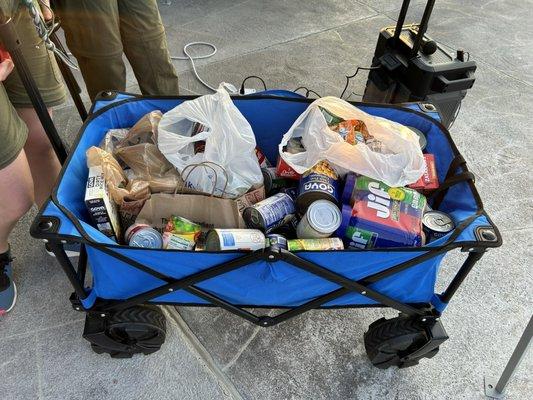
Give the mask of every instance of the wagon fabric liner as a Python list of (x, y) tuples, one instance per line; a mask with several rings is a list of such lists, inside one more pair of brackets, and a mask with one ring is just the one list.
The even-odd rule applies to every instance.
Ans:
[[(102, 97), (93, 106), (92, 113), (81, 129), (51, 199), (42, 209), (32, 228), (32, 235), (48, 240), (75, 289), (76, 304), (84, 310), (117, 309), (141, 303), (220, 306), (259, 325), (269, 326), (314, 308), (388, 306), (409, 314), (421, 314), (430, 309), (438, 315), (442, 312), (457, 288), (487, 247), (496, 247), (502, 243), (499, 233), (486, 214), (474, 184), (474, 177), (453, 142), (448, 131), (434, 118), (436, 114), (417, 105), (403, 106), (352, 103), (370, 114), (386, 118), (418, 129), (427, 136), (427, 152), (434, 154), (441, 188), (429, 197), (429, 204), (434, 208), (449, 214), (455, 222), (456, 230), (422, 247), (362, 250), (277, 252), (267, 249), (252, 252), (232, 251), (226, 252), (159, 250), (119, 246), (92, 226), (84, 202), (85, 185), (88, 173), (85, 152), (91, 146), (98, 146), (109, 129), (132, 127), (145, 114), (154, 110), (165, 112), (193, 97), (143, 97), (112, 93), (108, 98)], [(233, 97), (234, 103), (252, 126), (258, 146), (272, 162), (277, 159), (279, 142), (284, 134), (312, 101), (289, 92), (271, 91), (251, 96)], [(435, 284), (440, 264), (446, 252), (459, 247), (469, 256), (445, 293), (435, 294)], [(77, 271), (70, 263), (61, 248), (64, 242), (82, 242), (82, 251)], [(288, 308), (275, 317), (258, 316), (245, 309), (251, 307)], [(85, 264), (92, 273), (92, 284), (85, 284)]]

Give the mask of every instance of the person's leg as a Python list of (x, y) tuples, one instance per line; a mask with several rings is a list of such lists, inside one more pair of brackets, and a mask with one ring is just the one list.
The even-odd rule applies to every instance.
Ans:
[(27, 211), (31, 208), (34, 202), (33, 191), (33, 183), (32, 176), (25, 152), (22, 150), (10, 164), (0, 170), (0, 254), (6, 253), (9, 249), (8, 240), (8, 236), (19, 219), (23, 217)]
[[(35, 199), (39, 207), (46, 200), (59, 173), (60, 165), (46, 134), (40, 122), (19, 76), (15, 70), (4, 83), (10, 100), (21, 119), (25, 122), (29, 132), (28, 138), (24, 148), (30, 166), (35, 188)], [(45, 48), (44, 44), (37, 34), (34, 26), (25, 7), (20, 7), (13, 17), (14, 24), (22, 44), (22, 51), (37, 86), (46, 105), (52, 107), (61, 104), (66, 99), (66, 94), (61, 82), (61, 77), (53, 55)]]
[(50, 194), (56, 179), (60, 172), (61, 166), (36, 113), (34, 109), (26, 108), (17, 108), (17, 113), (26, 124), (28, 128), (28, 138), (24, 147), (33, 178), (34, 185), (35, 201), (39, 208), (46, 200)]
[[(33, 203), (33, 184), (30, 169), (23, 148), (27, 135), (27, 128), (10, 103), (4, 85), (0, 82), (0, 212), (0, 315), (12, 309), (16, 299), (16, 287), (13, 281), (12, 274), (11, 256), (9, 251), (8, 236), (17, 222), (31, 207)], [(0, 80), (4, 79), (3, 75)]]
[(55, 10), (61, 19), (61, 25), (65, 32), (65, 36), (68, 47), (77, 60), (90, 97), (94, 99), (99, 92), (106, 90), (124, 91), (126, 87), (126, 71), (123, 59), (123, 50), (119, 26), (119, 17), (117, 0), (54, 0), (53, 4)]
[(132, 67), (142, 93), (148, 95), (178, 95), (179, 89), (177, 74), (170, 58), (164, 27), (158, 9), (156, 0), (146, 0), (142, 1), (132, 0), (119, 0), (118, 5), (120, 20), (120, 30), (125, 53)]

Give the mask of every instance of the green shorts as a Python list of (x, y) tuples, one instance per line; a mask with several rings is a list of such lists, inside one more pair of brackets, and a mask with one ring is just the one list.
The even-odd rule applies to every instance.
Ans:
[[(7, 15), (11, 15), (17, 32), (22, 44), (22, 51), (34, 79), (45, 103), (49, 107), (54, 107), (64, 102), (66, 98), (66, 93), (63, 86), (60, 73), (52, 53), (46, 50), (43, 42), (38, 36), (26, 8), (17, 6), (18, 0), (9, 0), (0, 4), (0, 11)], [(33, 106), (16, 71), (13, 71), (5, 81), (0, 84), (0, 169), (4, 168), (14, 160), (23, 148), (27, 138), (27, 128), (16, 112), (14, 108), (27, 108)]]

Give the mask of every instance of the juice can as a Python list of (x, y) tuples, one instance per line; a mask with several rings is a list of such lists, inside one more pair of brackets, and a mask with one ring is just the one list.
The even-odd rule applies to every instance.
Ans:
[(256, 229), (214, 229), (209, 232), (206, 239), (205, 248), (206, 251), (217, 251), (240, 250), (256, 250), (265, 248), (266, 242), (265, 235), (260, 231)]

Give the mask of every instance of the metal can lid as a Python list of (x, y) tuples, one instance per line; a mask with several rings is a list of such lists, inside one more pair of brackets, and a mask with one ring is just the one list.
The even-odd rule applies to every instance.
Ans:
[(453, 230), (455, 226), (454, 222), (448, 214), (438, 211), (430, 211), (425, 213), (422, 219), (423, 225), (429, 229), (436, 232), (449, 232)]
[(163, 246), (162, 236), (159, 232), (152, 228), (147, 227), (137, 231), (132, 234), (129, 241), (129, 245), (135, 247), (151, 248), (155, 249), (162, 248)]
[(333, 203), (327, 200), (319, 200), (312, 203), (307, 210), (307, 219), (312, 228), (321, 233), (333, 233), (338, 229), (341, 223), (341, 213), (338, 207)]
[(150, 225), (149, 225), (145, 223), (134, 223), (125, 230), (124, 237), (126, 242), (130, 242), (129, 241), (130, 234), (134, 233), (134, 231), (138, 231), (140, 229), (151, 228)]

